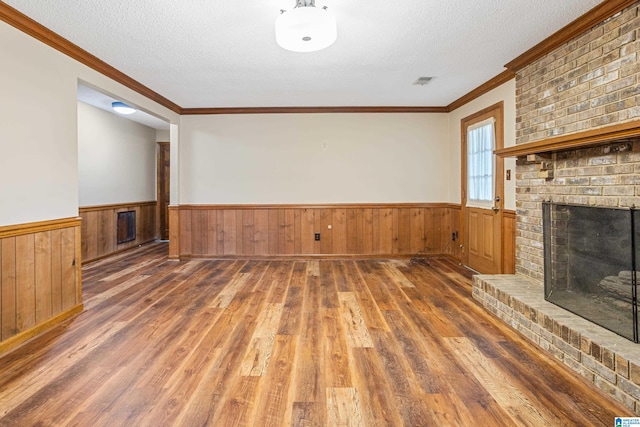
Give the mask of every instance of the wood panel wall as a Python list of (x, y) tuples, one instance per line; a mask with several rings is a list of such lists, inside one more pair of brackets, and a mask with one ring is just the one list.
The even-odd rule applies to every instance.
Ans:
[(82, 307), (81, 280), (80, 217), (12, 226), (0, 227), (0, 353), (34, 336), (43, 330), (81, 311)]
[[(81, 207), (79, 211), (82, 218), (82, 258), (86, 262), (102, 258), (107, 256), (156, 239), (157, 235), (156, 222), (156, 201), (143, 202), (85, 207)], [(136, 240), (117, 245), (117, 213), (132, 210), (136, 212)]]
[(180, 220), (179, 222), (180, 214), (180, 206), (170, 205), (168, 208), (169, 232), (169, 260), (180, 260)]
[[(259, 205), (255, 206), (239, 205), (224, 206), (212, 205), (183, 205), (171, 208), (174, 229), (179, 227), (179, 233), (171, 233), (173, 239), (178, 238), (180, 243), (171, 249), (171, 254), (175, 256), (176, 250), (180, 257), (265, 256), (285, 256), (306, 255), (329, 256), (401, 256), (414, 254), (422, 250), (432, 254), (446, 254), (460, 257), (457, 242), (452, 241), (452, 233), (459, 230), (460, 211), (458, 206), (443, 204), (376, 204), (372, 205), (334, 205), (318, 206), (296, 205)], [(320, 241), (314, 239), (315, 233), (320, 233)]]

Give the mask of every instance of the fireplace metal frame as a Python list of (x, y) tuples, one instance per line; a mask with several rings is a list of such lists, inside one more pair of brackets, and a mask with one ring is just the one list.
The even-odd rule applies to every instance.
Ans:
[(633, 253), (632, 260), (632, 303), (633, 323), (634, 327), (633, 334), (633, 341), (637, 344), (639, 342), (638, 319), (638, 311), (637, 288), (638, 283), (637, 280), (637, 259), (638, 253), (636, 249), (636, 243), (635, 238), (636, 234), (635, 229), (635, 221), (636, 211), (635, 206), (632, 206), (630, 210), (631, 215), (631, 244)]
[[(640, 342), (640, 336), (638, 321), (638, 287), (637, 266), (639, 263), (640, 249), (636, 244), (636, 230), (640, 225), (636, 226), (636, 220), (640, 220), (640, 216), (635, 206), (628, 208), (601, 207), (561, 203), (556, 203), (549, 201), (542, 201), (543, 233), (544, 277), (544, 299), (584, 318), (610, 330), (636, 343)], [(631, 291), (632, 339), (628, 336), (607, 327), (590, 318), (583, 313), (577, 312), (550, 299), (552, 292), (549, 288), (552, 284), (553, 278), (550, 266), (553, 261), (552, 256), (552, 245), (550, 229), (551, 213), (552, 207), (568, 207), (605, 209), (626, 212), (628, 212), (630, 223), (630, 245)]]

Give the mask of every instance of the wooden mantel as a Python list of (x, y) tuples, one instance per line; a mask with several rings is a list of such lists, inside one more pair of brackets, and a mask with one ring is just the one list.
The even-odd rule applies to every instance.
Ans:
[(493, 151), (498, 157), (516, 157), (525, 156), (531, 154), (537, 154), (554, 152), (591, 147), (616, 142), (621, 142), (633, 138), (640, 138), (640, 121), (634, 121), (601, 128), (581, 132), (547, 139), (503, 148)]

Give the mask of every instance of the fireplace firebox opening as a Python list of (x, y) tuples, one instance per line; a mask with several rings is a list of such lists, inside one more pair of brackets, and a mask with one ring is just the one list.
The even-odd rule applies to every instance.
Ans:
[(636, 209), (612, 208), (573, 205), (543, 202), (544, 289), (545, 299), (590, 321), (608, 329), (634, 342), (639, 343), (638, 331), (637, 280), (638, 249), (635, 242), (640, 242), (640, 216)]

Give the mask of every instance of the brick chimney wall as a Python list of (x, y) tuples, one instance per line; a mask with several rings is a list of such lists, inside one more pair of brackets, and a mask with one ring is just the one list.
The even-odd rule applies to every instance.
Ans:
[[(517, 72), (516, 77), (516, 144), (522, 144), (627, 122), (640, 120), (640, 1)], [(556, 202), (595, 206), (640, 207), (640, 141), (625, 141), (593, 148), (554, 153), (551, 158), (529, 162), (524, 158), (518, 158), (516, 169), (516, 205), (517, 211), (516, 272), (543, 282), (542, 201), (549, 200)]]

